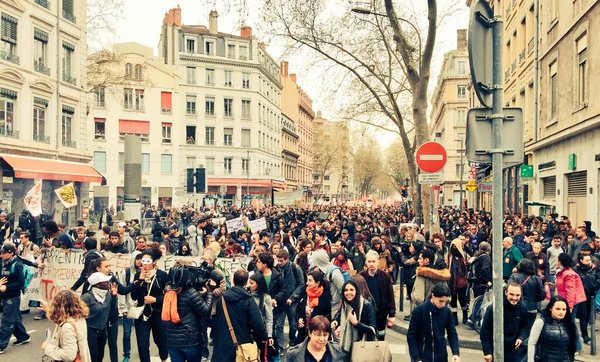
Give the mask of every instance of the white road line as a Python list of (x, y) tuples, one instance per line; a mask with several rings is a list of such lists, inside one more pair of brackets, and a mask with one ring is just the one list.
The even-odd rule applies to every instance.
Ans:
[[(31, 335), (31, 334), (36, 332), (36, 330), (30, 330), (26, 332), (30, 335)], [(16, 339), (13, 335), (13, 337), (11, 337), (10, 342), (16, 341)]]
[(423, 154), (419, 156), (420, 160), (427, 161), (440, 161), (444, 159), (443, 155), (439, 154)]

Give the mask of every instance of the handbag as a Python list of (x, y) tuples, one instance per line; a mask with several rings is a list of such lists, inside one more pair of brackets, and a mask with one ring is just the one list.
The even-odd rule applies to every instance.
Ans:
[[(144, 310), (146, 306), (144, 303), (142, 306), (135, 306), (129, 307), (127, 314), (127, 318), (132, 319), (139, 319), (143, 314)], [(150, 294), (151, 289), (152, 285), (153, 284), (156, 277), (156, 274), (155, 274), (149, 286), (148, 287), (148, 292), (146, 296), (149, 296)]]
[(239, 345), (229, 316), (224, 298), (221, 298), (224, 313), (234, 346), (236, 350), (236, 362), (259, 362), (259, 353), (257, 344), (255, 342), (240, 344)]
[[(361, 341), (353, 342), (350, 362), (392, 362), (392, 356), (389, 346), (386, 341), (380, 341), (375, 338), (375, 341), (366, 341), (366, 334), (363, 334), (363, 337)], [(371, 328), (375, 337), (377, 335), (374, 328)]]

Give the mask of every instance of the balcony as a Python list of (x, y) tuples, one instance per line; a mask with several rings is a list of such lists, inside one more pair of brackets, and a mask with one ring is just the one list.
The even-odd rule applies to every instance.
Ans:
[(11, 62), (15, 64), (19, 64), (20, 62), (19, 57), (15, 54), (12, 52), (8, 52), (4, 50), (0, 50), (0, 59), (2, 59)]
[(18, 131), (17, 131), (3, 127), (0, 127), (0, 136), (14, 138), (19, 138), (19, 135)]
[(510, 67), (505, 71), (504, 78), (507, 79), (509, 78), (511, 73), (510, 72)]
[(69, 12), (65, 10), (63, 10), (63, 18), (73, 23), (76, 23), (76, 17), (72, 14)]
[(94, 136), (94, 139), (99, 140), (105, 140), (105, 134), (103, 132), (99, 133), (101, 132), (96, 132)]
[(528, 43), (527, 48), (527, 53), (530, 54), (533, 52), (534, 48), (534, 38), (531, 38)]
[(523, 63), (525, 59), (525, 49), (523, 49), (519, 54), (519, 64)]
[(168, 144), (172, 143), (172, 142), (171, 138), (162, 138), (162, 143), (164, 143)]
[(62, 80), (70, 84), (75, 85), (77, 81), (75, 77), (73, 77), (69, 74), (63, 74)]
[(511, 65), (511, 74), (513, 74), (516, 70), (516, 60), (514, 60)]
[(34, 69), (35, 71), (46, 75), (50, 75), (50, 68), (46, 67), (44, 63), (39, 61), (34, 61)]
[(171, 114), (172, 113), (172, 109), (170, 108), (161, 108), (161, 113)]
[(76, 141), (75, 141), (68, 139), (63, 139), (62, 141), (62, 145), (66, 147), (75, 148), (76, 148)]
[(35, 0), (35, 3), (47, 9), (49, 9), (49, 4), (48, 0)]
[(34, 141), (41, 142), (49, 144), (50, 142), (50, 137), (48, 136), (41, 135), (37, 134), (33, 134), (32, 138)]

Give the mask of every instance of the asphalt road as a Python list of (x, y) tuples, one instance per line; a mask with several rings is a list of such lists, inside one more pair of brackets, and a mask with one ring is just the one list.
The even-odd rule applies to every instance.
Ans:
[[(38, 321), (34, 320), (32, 314), (24, 314), (23, 318), (25, 326), (31, 336), (31, 341), (29, 344), (13, 347), (14, 337), (11, 341), (5, 353), (0, 358), (1, 361), (25, 362), (39, 362), (43, 354), (41, 347), (47, 328), (53, 329), (53, 325), (47, 320)], [(405, 336), (392, 330), (388, 329), (386, 340), (390, 346), (391, 353), (394, 361), (409, 361), (408, 349)], [(481, 350), (461, 350), (461, 361), (472, 362), (479, 362), (483, 361)], [(135, 339), (135, 333), (132, 334), (132, 353), (130, 361), (138, 361), (138, 357)], [(160, 361), (156, 347), (151, 343), (151, 349), (152, 361)], [(107, 346), (104, 360), (109, 361)], [(119, 348), (122, 348), (121, 336), (119, 337), (118, 344)], [(122, 354), (122, 350), (120, 350), (120, 357)]]

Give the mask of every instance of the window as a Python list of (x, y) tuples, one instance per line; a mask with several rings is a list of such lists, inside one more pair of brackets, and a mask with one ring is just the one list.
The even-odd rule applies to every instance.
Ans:
[(186, 52), (189, 53), (196, 53), (196, 40), (194, 39), (186, 38)]
[(460, 178), (460, 177), (462, 173), (462, 163), (456, 163), (455, 166), (455, 177)]
[(459, 126), (465, 126), (466, 124), (466, 109), (457, 109), (457, 114), (456, 125)]
[(186, 67), (186, 83), (189, 84), (196, 84), (196, 68), (194, 67)]
[(63, 105), (62, 108), (62, 125), (61, 140), (63, 146), (71, 147), (75, 147), (76, 145), (72, 138), (73, 132), (72, 128), (73, 126), (73, 116), (75, 112), (74, 108), (69, 106)]
[(462, 99), (466, 98), (467, 92), (467, 86), (465, 85), (458, 85), (457, 88), (457, 97), (458, 99)]
[(162, 142), (165, 143), (171, 143), (172, 141), (172, 123), (164, 122), (162, 122), (161, 125)]
[(549, 94), (550, 98), (549, 102), (550, 106), (550, 119), (551, 121), (555, 119), (557, 115), (558, 88), (557, 67), (557, 59), (550, 64), (549, 69)]
[[(13, 136), (15, 131), (14, 128), (14, 112), (16, 93), (2, 88), (0, 90), (0, 135), (5, 136)], [(10, 93), (10, 96), (6, 96)]]
[(233, 72), (228, 70), (225, 70), (224, 73), (224, 80), (225, 78), (224, 85), (226, 87), (232, 87), (233, 85)]
[(195, 115), (196, 113), (196, 95), (186, 95), (186, 114), (191, 115)]
[(2, 12), (1, 17), (1, 37), (0, 58), (19, 65), (19, 58), (16, 53), (17, 53), (17, 37), (18, 19)]
[(118, 155), (118, 172), (120, 173), (124, 173), (124, 152), (119, 152)]
[(248, 58), (248, 47), (244, 45), (241, 45), (239, 48), (239, 59), (242, 60), (247, 60)]
[(215, 137), (214, 132), (215, 128), (213, 127), (205, 127), (205, 144), (208, 145), (214, 145), (215, 141)]
[(232, 137), (233, 139), (233, 129), (231, 128), (224, 128), (224, 138), (223, 142), (224, 146), (232, 146), (233, 144)]
[(196, 165), (196, 157), (194, 156), (187, 156), (186, 159), (186, 168), (194, 168)]
[(35, 0), (34, 2), (39, 5), (47, 9), (49, 9), (49, 4), (48, 0)]
[(215, 42), (212, 40), (205, 40), (205, 54), (208, 55), (215, 55)]
[(224, 117), (233, 117), (233, 99), (229, 98), (224, 98)]
[(63, 47), (62, 70), (62, 77), (65, 82), (72, 84), (76, 84), (76, 78), (72, 76), (72, 72), (74, 67), (74, 56), (75, 46), (67, 42), (63, 42), (62, 49)]
[(214, 116), (215, 114), (215, 98), (213, 97), (206, 97), (205, 100), (205, 115), (210, 116)]
[(250, 74), (248, 73), (243, 73), (242, 76), (242, 88), (245, 89), (249, 89), (250, 87)]
[(227, 49), (227, 57), (231, 59), (235, 59), (236, 57), (236, 48), (235, 44), (228, 44)]
[(34, 28), (34, 70), (41, 73), (48, 75), (50, 74), (50, 70), (47, 65), (48, 65), (48, 33), (38, 28)]
[(467, 74), (466, 73), (466, 65), (465, 61), (457, 61), (458, 74), (461, 75)]
[(209, 174), (213, 174), (215, 173), (215, 169), (214, 167), (215, 163), (215, 159), (211, 157), (207, 157), (205, 160), (206, 162), (205, 167), (206, 165), (206, 173)]
[(135, 79), (138, 80), (142, 80), (143, 78), (142, 65), (140, 64), (136, 64), (135, 67)]
[(136, 89), (135, 92), (135, 110), (142, 111), (144, 110), (144, 90), (140, 89)]
[(76, 18), (74, 15), (74, 1), (72, 0), (62, 0), (63, 19), (64, 18), (74, 23), (76, 22)]
[(128, 79), (132, 79), (133, 75), (133, 65), (130, 63), (126, 63), (125, 66), (125, 78)]
[(213, 69), (207, 68), (206, 71), (206, 85), (213, 86), (215, 85), (215, 70)]
[(251, 101), (249, 100), (242, 100), (242, 116), (241, 114), (242, 119), (250, 119), (251, 117)]
[(168, 92), (165, 91), (161, 92), (161, 112), (164, 113), (171, 113), (172, 111), (172, 92)]
[(242, 174), (247, 175), (249, 174), (249, 159), (245, 158), (243, 158), (242, 161)]
[(131, 88), (125, 88), (124, 91), (124, 101), (123, 105), (124, 109), (129, 110), (133, 108), (133, 89)]
[(323, 177), (324, 181), (329, 181), (330, 180), (330, 176), (328, 175), (326, 175)]
[(94, 90), (94, 95), (95, 103), (96, 107), (101, 108), (105, 108), (105, 87), (96, 87)]
[(232, 158), (224, 158), (224, 174), (231, 174), (232, 172)]
[(97, 171), (105, 172), (106, 170), (106, 152), (102, 151), (94, 151), (94, 157), (93, 161), (94, 167)]
[(251, 130), (249, 129), (242, 129), (241, 138), (241, 146), (244, 147), (250, 147), (251, 134)]
[(150, 154), (148, 153), (142, 153), (142, 172), (143, 174), (147, 174), (150, 173)]
[(578, 65), (577, 70), (577, 105), (585, 105), (587, 102), (587, 71), (588, 67), (587, 52), (587, 34), (583, 34), (576, 42), (577, 56)]
[(42, 98), (34, 97), (33, 120), (33, 140), (48, 143), (49, 141), (49, 137), (46, 137), (46, 110), (48, 106), (48, 101)]
[(195, 144), (196, 136), (196, 126), (186, 126), (186, 144)]
[(172, 155), (170, 154), (161, 154), (161, 173), (164, 174), (171, 174), (172, 172)]
[(95, 118), (94, 121), (94, 138), (96, 139), (100, 139), (104, 140), (105, 138), (105, 122), (106, 120), (102, 118)]

